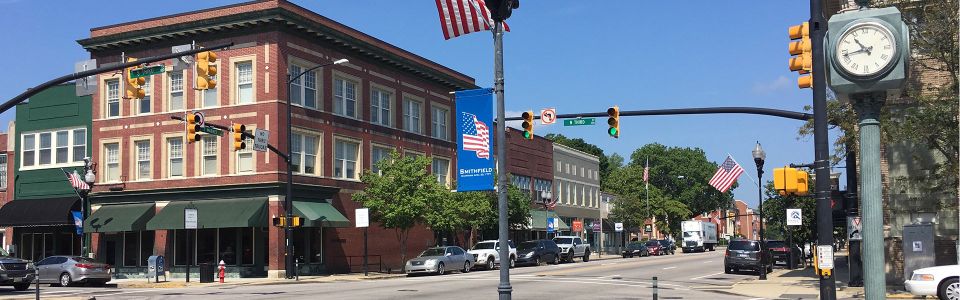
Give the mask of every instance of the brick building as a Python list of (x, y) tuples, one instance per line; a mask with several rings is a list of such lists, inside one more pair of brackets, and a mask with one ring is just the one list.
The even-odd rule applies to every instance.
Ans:
[[(209, 45), (234, 42), (227, 50), (217, 50), (217, 88), (204, 91), (193, 90), (194, 71), (173, 71), (168, 61), (167, 72), (149, 77), (144, 100), (123, 99), (118, 76), (100, 75), (98, 92), (93, 95), (93, 158), (98, 164), (97, 184), (92, 197), (93, 213), (87, 220), (94, 233), (92, 249), (100, 259), (118, 266), (118, 276), (143, 273), (148, 255), (163, 255), (174, 276), (183, 276), (184, 266), (225, 260), (230, 276), (282, 276), (284, 268), (284, 231), (268, 224), (269, 217), (282, 215), (287, 164), (272, 152), (232, 151), (226, 141), (211, 134), (194, 143), (184, 141), (184, 125), (169, 117), (202, 110), (208, 122), (224, 125), (235, 123), (271, 131), (269, 143), (286, 152), (286, 103), (289, 98), (293, 107), (294, 212), (307, 218), (307, 225), (294, 231), (295, 257), (302, 258), (301, 275), (355, 270), (363, 247), (361, 230), (352, 227), (356, 205), (349, 195), (363, 188), (358, 176), (392, 151), (432, 158), (432, 169), (441, 181), (450, 182), (450, 168), (455, 164), (453, 101), (449, 91), (475, 88), (474, 79), (283, 0), (249, 2), (91, 29), (90, 37), (77, 41), (100, 63), (118, 62), (121, 54), (142, 58), (169, 53), (172, 46), (186, 44)], [(369, 230), (372, 262), (382, 259), (385, 268), (401, 268), (395, 232), (372, 225)], [(434, 243), (431, 231), (419, 226), (411, 232), (407, 253), (414, 253)], [(198, 209), (199, 229), (194, 232), (184, 230), (183, 209), (191, 206)], [(287, 76), (345, 57), (350, 63), (316, 69), (287, 86)]]
[(524, 139), (522, 130), (508, 127), (505, 135), (507, 143), (506, 151), (507, 155), (506, 166), (512, 184), (528, 194), (531, 200), (531, 213), (530, 223), (527, 230), (511, 230), (511, 238), (515, 241), (522, 241), (541, 238), (547, 238), (546, 219), (550, 217), (557, 218), (557, 231), (569, 231), (569, 226), (560, 219), (556, 212), (543, 205), (548, 201), (542, 197), (547, 190), (556, 195), (553, 183), (555, 175), (552, 171), (553, 157), (553, 142), (536, 134), (532, 140)]

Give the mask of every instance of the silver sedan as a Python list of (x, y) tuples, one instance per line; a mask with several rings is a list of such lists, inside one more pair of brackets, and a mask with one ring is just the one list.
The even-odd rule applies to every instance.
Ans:
[(459, 270), (463, 273), (468, 273), (476, 263), (472, 255), (461, 248), (456, 246), (439, 247), (429, 248), (424, 251), (416, 258), (407, 261), (405, 268), (407, 274), (411, 275), (423, 273), (434, 273), (440, 275), (444, 274), (447, 270)]
[(106, 264), (97, 262), (91, 259), (77, 256), (50, 256), (38, 262), (36, 266), (38, 270), (40, 283), (47, 283), (58, 284), (62, 286), (68, 286), (74, 283), (86, 283), (94, 285), (102, 285), (111, 280), (110, 266)]

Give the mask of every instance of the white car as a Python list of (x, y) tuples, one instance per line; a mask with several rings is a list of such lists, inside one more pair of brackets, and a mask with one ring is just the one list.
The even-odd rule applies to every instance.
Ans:
[[(488, 270), (492, 269), (500, 264), (500, 260), (499, 249), (497, 240), (487, 240), (476, 243), (467, 253), (472, 254), (476, 262), (476, 266), (481, 266)], [(517, 255), (516, 248), (512, 241), (509, 241), (509, 264), (510, 268), (514, 267)]]
[(914, 270), (910, 279), (905, 281), (905, 287), (912, 295), (936, 295), (942, 300), (960, 300), (960, 283), (958, 283), (958, 275), (960, 275), (960, 265), (947, 265)]

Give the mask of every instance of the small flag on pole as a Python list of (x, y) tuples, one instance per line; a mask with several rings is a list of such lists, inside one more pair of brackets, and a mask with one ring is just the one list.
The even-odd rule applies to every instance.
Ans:
[(728, 155), (725, 161), (720, 166), (709, 182), (709, 184), (717, 189), (722, 193), (726, 192), (744, 171), (744, 169), (732, 159), (732, 157)]
[[(436, 3), (443, 32), (445, 39), (449, 39), (474, 32), (491, 30), (494, 26), (494, 21), (483, 0), (436, 0)], [(505, 31), (510, 31), (509, 27), (504, 21), (503, 26)]]
[(75, 171), (72, 173), (65, 171), (64, 172), (70, 182), (71, 186), (75, 189), (80, 190), (89, 190), (90, 188), (88, 184), (81, 178), (79, 174)]
[(643, 173), (643, 180), (646, 184), (648, 182), (649, 174), (649, 161), (647, 158), (646, 163)]

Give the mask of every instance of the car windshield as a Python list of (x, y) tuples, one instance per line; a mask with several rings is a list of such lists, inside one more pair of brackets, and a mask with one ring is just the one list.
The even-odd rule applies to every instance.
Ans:
[(472, 250), (473, 250), (494, 249), (495, 243), (493, 242), (483, 242), (475, 244)]
[(630, 249), (634, 249), (641, 248), (642, 244), (638, 243), (631, 243), (626, 246)]
[(658, 246), (660, 245), (659, 242), (654, 240), (655, 241), (649, 241), (645, 244), (648, 246)]
[(666, 240), (660, 240), (660, 242), (659, 240), (660, 244), (666, 246), (670, 244), (670, 241)]
[(782, 248), (786, 247), (785, 242), (781, 241), (767, 241), (767, 248)]
[(683, 235), (684, 238), (694, 238), (694, 239), (699, 237), (699, 233), (697, 232), (684, 232)]
[(71, 259), (77, 262), (83, 263), (87, 263), (89, 264), (93, 263), (97, 263), (97, 262), (89, 258), (81, 257), (71, 257)]
[(553, 241), (558, 244), (572, 244), (573, 242), (573, 238), (554, 238)]
[(759, 243), (758, 243), (754, 241), (734, 241), (730, 243), (729, 248), (730, 250), (753, 251), (759, 251)]
[(538, 244), (536, 241), (530, 241), (526, 242), (522, 242), (518, 247), (518, 250), (522, 251), (525, 250), (531, 250), (537, 248)]
[(424, 251), (420, 254), (420, 257), (435, 256), (443, 256), (445, 252), (445, 248), (431, 248)]

